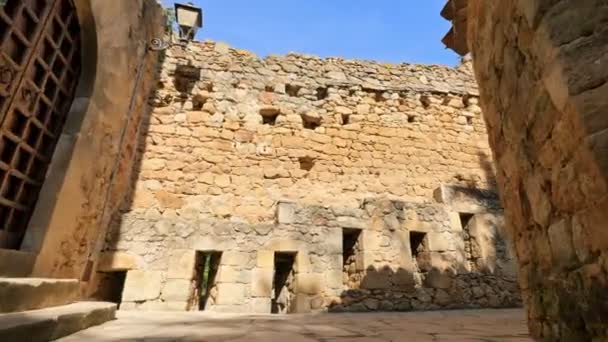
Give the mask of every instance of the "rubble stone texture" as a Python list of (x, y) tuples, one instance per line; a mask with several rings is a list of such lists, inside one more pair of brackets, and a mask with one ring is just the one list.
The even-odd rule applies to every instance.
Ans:
[(606, 177), (608, 173), (608, 123), (606, 94), (608, 90), (608, 30), (605, 23), (608, 18), (608, 8), (603, 0), (580, 1), (490, 1), (468, 0), (468, 42), (474, 57), (475, 69), (481, 92), (481, 103), (488, 126), (490, 142), (498, 165), (497, 177), (506, 211), (506, 218), (516, 247), (520, 270), (520, 283), (527, 306), (531, 333), (537, 340), (556, 341), (602, 341), (607, 339), (608, 293), (606, 285), (608, 268), (608, 209)]
[[(331, 311), (396, 311), (474, 307), (519, 306), (513, 255), (503, 236), (502, 212), (493, 191), (494, 179), (485, 125), (481, 119), (476, 87), (469, 66), (454, 68), (406, 64), (394, 65), (291, 54), (260, 59), (248, 52), (233, 49), (221, 43), (207, 42), (172, 47), (164, 57), (157, 89), (151, 99), (153, 109), (147, 126), (143, 129), (133, 194), (122, 205), (123, 211), (108, 237), (105, 255), (119, 265), (129, 265), (121, 309), (182, 310), (190, 307), (196, 252), (222, 252), (211, 303), (204, 308), (211, 311), (270, 313), (275, 252), (294, 253), (295, 295), (290, 306), (292, 312)], [(344, 267), (343, 232), (360, 230), (353, 263)], [(416, 236), (416, 254), (409, 246)], [(460, 213), (471, 219), (464, 226)]]

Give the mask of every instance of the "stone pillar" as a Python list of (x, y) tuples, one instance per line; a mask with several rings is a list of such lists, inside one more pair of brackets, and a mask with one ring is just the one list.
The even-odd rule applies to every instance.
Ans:
[(500, 1), (468, 0), (468, 43), (472, 52), (490, 141), (498, 167), (497, 177), (506, 211), (506, 219), (516, 247), (520, 271), (520, 285), (527, 308), (531, 333), (537, 340), (556, 341), (574, 341), (603, 340), (608, 338), (608, 227), (608, 202), (606, 178), (608, 170), (608, 28), (605, 23), (608, 18), (605, 0), (571, 1), (539, 0), (504, 0)]

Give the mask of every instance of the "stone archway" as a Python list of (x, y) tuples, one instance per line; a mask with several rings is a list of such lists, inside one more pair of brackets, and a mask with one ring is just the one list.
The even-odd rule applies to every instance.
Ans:
[[(112, 214), (124, 193), (132, 161), (133, 147), (145, 110), (145, 102), (155, 77), (154, 67), (159, 55), (148, 50), (148, 42), (153, 38), (162, 37), (164, 26), (163, 10), (155, 0), (73, 0), (82, 30), (83, 51), (82, 70), (76, 93), (43, 186), (20, 250), (11, 252), (1, 249), (0, 275), (88, 279), (93, 267), (98, 245)], [(8, 264), (20, 264), (18, 270)]]
[(469, 0), (465, 1), (450, 1), (443, 14), (454, 22), (455, 29), (444, 40), (459, 53), (472, 52), (477, 79), (480, 85), (481, 101), (498, 170), (497, 177), (506, 211), (506, 216), (517, 251), (520, 268), (520, 286), (527, 306), (530, 330), (534, 338), (548, 340), (581, 341), (606, 338), (606, 318), (608, 314), (608, 187), (608, 100), (608, 30), (604, 24), (608, 18), (608, 8), (603, 0), (575, 1), (540, 0), (536, 1), (493, 1)]

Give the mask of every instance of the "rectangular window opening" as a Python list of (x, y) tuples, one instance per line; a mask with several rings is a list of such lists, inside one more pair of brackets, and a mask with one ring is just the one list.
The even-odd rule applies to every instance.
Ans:
[(295, 289), (295, 279), (296, 271), (295, 269), (296, 253), (288, 252), (276, 252), (274, 256), (274, 264), (273, 287), (271, 302), (271, 314), (285, 314), (292, 313), (295, 309), (294, 305), (296, 292)]
[(423, 232), (410, 231), (410, 245), (412, 258), (419, 272), (425, 272), (430, 270), (430, 260), (428, 250), (427, 234)]
[(361, 229), (350, 229), (346, 228), (342, 230), (343, 236), (343, 281), (346, 289), (354, 289), (359, 288), (363, 275), (362, 265), (357, 265), (362, 251), (361, 236)]
[(222, 252), (214, 251), (203, 252), (197, 250), (196, 257), (194, 283), (194, 294), (189, 305), (189, 308), (201, 311), (207, 310), (217, 302), (217, 288), (216, 279), (220, 264), (222, 255)]

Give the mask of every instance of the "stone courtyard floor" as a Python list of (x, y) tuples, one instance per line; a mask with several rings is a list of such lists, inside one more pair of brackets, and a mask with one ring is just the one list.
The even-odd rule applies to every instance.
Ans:
[(358, 342), (415, 341), (480, 341), (529, 342), (523, 310), (503, 310), (438, 311), (432, 312), (390, 313), (334, 314), (271, 316), (227, 315), (196, 313), (153, 312), (118, 312), (118, 319), (100, 326), (83, 331), (60, 340), (65, 342), (72, 341), (94, 342), (99, 341), (200, 341), (211, 342), (218, 341), (241, 342), (251, 341), (274, 342), (323, 342), (346, 341)]

